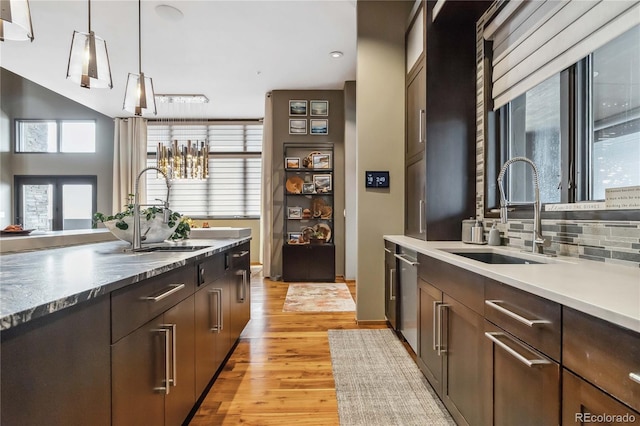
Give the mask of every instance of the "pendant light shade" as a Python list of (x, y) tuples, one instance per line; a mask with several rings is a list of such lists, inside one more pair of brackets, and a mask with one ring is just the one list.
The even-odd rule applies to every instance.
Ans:
[(125, 92), (125, 96), (123, 105), (123, 109), (139, 116), (145, 113), (157, 114), (153, 84), (152, 79), (144, 75), (141, 69), (141, 0), (138, 0), (139, 28), (138, 26), (138, 41), (139, 53), (138, 57), (139, 69), (139, 74), (129, 73)]
[(67, 73), (67, 78), (85, 88), (111, 88), (113, 87), (107, 48), (105, 40), (95, 35), (91, 28), (91, 1), (88, 0), (88, 32), (84, 33), (76, 31), (73, 34), (69, 59)]
[(105, 40), (95, 35), (93, 31), (85, 33), (74, 31), (72, 41), (67, 73), (67, 78), (85, 88), (112, 88), (113, 86), (107, 49)]
[(34, 37), (33, 32), (29, 5), (28, 0), (0, 0), (0, 41), (11, 40), (21, 41), (28, 40), (33, 41)]
[(141, 72), (140, 74), (130, 73), (128, 75), (123, 109), (139, 116), (146, 113), (151, 113), (155, 115), (157, 113), (152, 78), (146, 76)]

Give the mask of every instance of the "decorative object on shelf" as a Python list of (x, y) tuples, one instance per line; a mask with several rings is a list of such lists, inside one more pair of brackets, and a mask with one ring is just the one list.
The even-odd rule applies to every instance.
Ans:
[(22, 41), (29, 40), (33, 43), (34, 36), (29, 4), (28, 0), (13, 0), (5, 1), (3, 0), (0, 9), (0, 41), (10, 40), (17, 41)]
[(330, 217), (332, 211), (331, 207), (327, 205), (323, 199), (318, 197), (314, 197), (312, 204), (312, 214), (314, 218), (321, 218), (324, 214), (326, 217), (327, 213)]
[(289, 115), (292, 116), (307, 116), (307, 101), (305, 100), (290, 100), (289, 103)]
[(315, 169), (326, 169), (331, 168), (331, 158), (330, 154), (316, 154), (312, 155), (312, 168)]
[(291, 177), (287, 179), (285, 186), (288, 193), (297, 194), (302, 193), (303, 183), (304, 185), (304, 180), (298, 176), (291, 176)]
[(209, 170), (208, 165), (208, 143), (205, 141), (189, 141), (179, 143), (176, 139), (171, 143), (164, 144), (158, 143), (156, 156), (157, 167), (165, 173), (169, 179), (195, 179), (200, 180), (207, 179)]
[(329, 174), (317, 174), (313, 176), (313, 182), (318, 193), (326, 193), (332, 191), (332, 176)]
[(303, 167), (308, 168), (312, 168), (313, 164), (312, 159), (314, 155), (318, 155), (322, 154), (321, 152), (317, 151), (312, 151), (303, 159), (302, 163)]
[(310, 122), (310, 134), (315, 135), (327, 135), (328, 133), (328, 120), (326, 119), (311, 119)]
[(307, 134), (307, 120), (305, 119), (290, 119), (289, 122), (289, 134)]
[(131, 112), (140, 117), (144, 113), (157, 114), (152, 78), (145, 76), (142, 71), (141, 64), (142, 49), (141, 48), (141, 0), (138, 0), (138, 58), (139, 74), (129, 73), (128, 75), (123, 106), (124, 110)]
[(330, 242), (332, 233), (331, 228), (328, 224), (322, 223), (318, 223), (320, 224), (316, 224), (313, 228), (317, 236), (323, 236), (326, 242)]
[(315, 185), (312, 183), (304, 183), (302, 189), (302, 193), (307, 194), (311, 194), (315, 193)]
[(302, 219), (310, 219), (312, 218), (312, 214), (311, 209), (307, 208), (306, 208), (302, 210)]
[(324, 100), (311, 100), (310, 103), (310, 116), (328, 116), (328, 101)]
[(292, 232), (288, 233), (288, 244), (304, 244), (304, 242), (302, 238), (302, 234), (299, 232)]
[(302, 207), (297, 206), (295, 207), (288, 207), (287, 215), (288, 219), (302, 219)]
[(91, 28), (91, 1), (88, 0), (88, 32), (84, 33), (76, 31), (73, 32), (70, 54), (69, 58), (66, 78), (77, 84), (84, 88), (113, 88), (112, 78), (107, 48), (105, 40), (95, 35)]
[(285, 168), (290, 169), (296, 169), (300, 168), (300, 158), (298, 157), (289, 157), (285, 158)]

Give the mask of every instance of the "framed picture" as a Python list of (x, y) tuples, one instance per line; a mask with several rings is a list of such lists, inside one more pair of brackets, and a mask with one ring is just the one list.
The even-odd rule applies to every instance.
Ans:
[(328, 133), (328, 120), (326, 119), (311, 119), (310, 122), (310, 134), (315, 135), (327, 135)]
[(324, 100), (311, 100), (310, 103), (310, 115), (313, 116), (328, 116), (328, 101)]
[(288, 240), (289, 244), (299, 244), (301, 239), (301, 233), (299, 232), (292, 232), (288, 233)]
[(285, 160), (285, 168), (290, 169), (296, 169), (300, 168), (300, 158), (296, 157), (287, 157)]
[(313, 183), (305, 183), (303, 184), (302, 193), (307, 194), (311, 194), (315, 192), (315, 184)]
[(307, 134), (307, 120), (305, 119), (290, 119), (289, 122), (289, 134)]
[(292, 116), (307, 116), (307, 101), (305, 100), (290, 100), (289, 103), (289, 115)]
[(313, 175), (313, 182), (317, 193), (318, 192), (330, 192), (332, 189), (332, 176), (329, 174), (320, 174), (318, 175)]
[(288, 219), (301, 219), (302, 217), (302, 208), (298, 206), (299, 207), (288, 207), (288, 216), (287, 214)]
[(317, 169), (327, 169), (331, 168), (330, 154), (315, 154), (313, 155), (312, 156), (312, 168)]

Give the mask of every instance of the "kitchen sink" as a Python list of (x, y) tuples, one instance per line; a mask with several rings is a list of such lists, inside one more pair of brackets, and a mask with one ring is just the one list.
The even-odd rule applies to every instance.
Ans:
[(134, 252), (155, 252), (159, 251), (164, 252), (192, 252), (208, 248), (211, 246), (153, 246), (139, 249)]
[(545, 262), (532, 261), (533, 260), (491, 252), (451, 252), (449, 253), (490, 264), (540, 264)]

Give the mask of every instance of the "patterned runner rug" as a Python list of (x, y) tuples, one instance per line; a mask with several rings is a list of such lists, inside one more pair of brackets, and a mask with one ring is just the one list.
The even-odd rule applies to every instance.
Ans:
[(328, 330), (334, 378), (341, 426), (366, 426), (455, 425), (455, 423), (395, 334), (390, 329), (374, 329), (370, 330)]
[(355, 305), (347, 285), (343, 283), (297, 283), (289, 285), (283, 308), (284, 312), (341, 312), (355, 311)]

